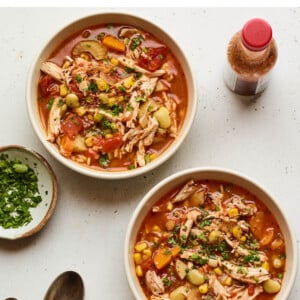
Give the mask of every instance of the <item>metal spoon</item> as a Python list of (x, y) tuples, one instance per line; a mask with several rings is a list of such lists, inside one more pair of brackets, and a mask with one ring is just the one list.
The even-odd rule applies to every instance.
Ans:
[(84, 288), (83, 281), (80, 275), (73, 271), (66, 271), (58, 276), (52, 283), (49, 288), (43, 300), (83, 300), (84, 294)]

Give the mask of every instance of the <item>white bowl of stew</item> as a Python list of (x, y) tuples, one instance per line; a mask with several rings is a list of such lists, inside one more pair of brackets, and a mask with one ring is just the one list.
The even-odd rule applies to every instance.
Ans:
[(127, 278), (131, 289), (136, 299), (166, 299), (171, 300), (216, 299), (222, 295), (229, 299), (265, 299), (287, 300), (296, 276), (297, 258), (296, 241), (290, 226), (276, 200), (260, 185), (246, 176), (230, 170), (214, 168), (195, 168), (182, 171), (168, 177), (151, 189), (140, 202), (132, 215), (126, 234), (124, 258)]
[(29, 73), (27, 89), (27, 108), (32, 125), (38, 137), (50, 153), (64, 165), (76, 171), (89, 176), (107, 179), (125, 178), (139, 175), (160, 165), (173, 155), (184, 140), (190, 129), (196, 112), (196, 87), (189, 63), (182, 50), (171, 36), (156, 25), (139, 17), (122, 13), (102, 13), (81, 18), (66, 26), (52, 37), (38, 55)]

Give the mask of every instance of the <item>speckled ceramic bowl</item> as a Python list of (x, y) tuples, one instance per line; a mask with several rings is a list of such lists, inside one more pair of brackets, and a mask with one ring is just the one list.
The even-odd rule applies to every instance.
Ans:
[[(58, 190), (56, 177), (49, 163), (38, 153), (28, 148), (16, 145), (12, 145), (8, 146), (0, 147), (0, 155), (4, 155), (7, 161), (12, 161), (17, 160), (33, 169), (38, 178), (38, 185), (39, 193), (42, 198), (41, 202), (34, 208), (30, 208), (30, 212), (32, 217), (32, 221), (28, 223), (28, 224), (18, 228), (12, 228), (6, 229), (0, 226), (0, 238), (8, 239), (12, 240), (27, 237), (41, 230), (48, 221), (52, 215), (56, 204)], [(1, 167), (0, 172), (2, 172)]]
[[(190, 65), (184, 53), (172, 37), (156, 25), (140, 17), (124, 13), (101, 13), (94, 15), (84, 17), (67, 25), (52, 37), (36, 57), (29, 73), (27, 85), (27, 108), (32, 126), (38, 137), (47, 150), (62, 164), (75, 171), (88, 176), (104, 179), (122, 179), (137, 176), (154, 169), (159, 166), (171, 157), (178, 149), (183, 142), (191, 127), (196, 111), (197, 100), (196, 93), (196, 86)], [(37, 101), (38, 84), (40, 73), (41, 64), (48, 59), (51, 53), (65, 40), (73, 34), (92, 26), (107, 23), (114, 23), (132, 25), (151, 33), (157, 38), (165, 43), (172, 51), (180, 63), (186, 78), (188, 94), (188, 105), (186, 115), (181, 129), (178, 135), (172, 144), (160, 155), (156, 159), (142, 167), (131, 170), (117, 171), (104, 171), (90, 168), (84, 165), (77, 163), (70, 159), (66, 158), (60, 154), (56, 145), (47, 141), (46, 133), (44, 128), (40, 119)]]
[(245, 175), (229, 170), (217, 168), (194, 168), (179, 172), (168, 177), (160, 182), (149, 191), (139, 203), (132, 215), (128, 227), (125, 240), (124, 254), (125, 268), (128, 281), (133, 294), (137, 300), (147, 299), (144, 294), (136, 275), (133, 254), (137, 236), (140, 230), (141, 225), (145, 217), (151, 208), (162, 196), (167, 194), (179, 186), (191, 179), (198, 180), (215, 180), (227, 182), (237, 185), (249, 191), (264, 203), (269, 209), (277, 221), (281, 229), (285, 239), (286, 251), (286, 268), (280, 292), (275, 297), (276, 300), (286, 300), (291, 291), (296, 276), (297, 266), (297, 250), (296, 239), (285, 216), (276, 199), (260, 185)]

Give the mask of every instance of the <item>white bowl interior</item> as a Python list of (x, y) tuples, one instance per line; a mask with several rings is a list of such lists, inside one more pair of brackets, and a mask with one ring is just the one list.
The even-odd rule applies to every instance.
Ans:
[(26, 164), (34, 170), (38, 177), (38, 186), (40, 194), (42, 198), (42, 202), (40, 202), (36, 208), (30, 210), (33, 220), (28, 224), (22, 227), (5, 229), (0, 226), (0, 237), (7, 239), (15, 239), (28, 236), (40, 230), (46, 223), (50, 217), (54, 209), (57, 195), (57, 187), (56, 178), (51, 168), (45, 160), (37, 153), (31, 150), (17, 146), (3, 147), (3, 150), (0, 150), (0, 154), (4, 154), (8, 156), (8, 160), (14, 160), (16, 159)]
[[(151, 170), (163, 163), (173, 155), (182, 143), (191, 127), (196, 111), (197, 98), (196, 97), (196, 86), (190, 65), (186, 57), (183, 52), (171, 36), (156, 25), (139, 17), (131, 15), (119, 13), (104, 13), (95, 15), (88, 16), (74, 22), (66, 26), (60, 31), (52, 37), (40, 52), (30, 70), (28, 77), (26, 99), (27, 97), (27, 108), (32, 125), (39, 138), (48, 151), (59, 161), (66, 166), (78, 172), (92, 177), (96, 177), (104, 179), (116, 179), (132, 177), (142, 174)], [(63, 157), (58, 151), (56, 146), (46, 140), (46, 134), (40, 121), (37, 103), (37, 94), (40, 71), (41, 64), (48, 59), (53, 50), (69, 36), (81, 30), (91, 26), (105, 23), (115, 23), (133, 25), (151, 33), (169, 47), (180, 62), (186, 78), (188, 93), (188, 106), (185, 120), (181, 129), (179, 135), (169, 148), (161, 155), (152, 162), (143, 167), (138, 168), (133, 170), (117, 172), (108, 172), (90, 169)]]
[(127, 278), (132, 291), (136, 299), (146, 299), (136, 276), (133, 258), (134, 247), (137, 235), (143, 220), (151, 208), (163, 195), (180, 185), (191, 179), (198, 180), (211, 179), (229, 182), (240, 186), (249, 191), (263, 201), (273, 214), (278, 222), (285, 238), (287, 258), (286, 263), (286, 272), (283, 281), (281, 291), (276, 295), (276, 299), (286, 300), (292, 288), (295, 279), (297, 266), (297, 255), (296, 240), (291, 229), (289, 224), (277, 203), (271, 195), (263, 188), (252, 180), (245, 176), (229, 170), (214, 168), (197, 168), (181, 171), (167, 178), (152, 188), (144, 197), (135, 210), (132, 216), (127, 230), (125, 242), (125, 266)]

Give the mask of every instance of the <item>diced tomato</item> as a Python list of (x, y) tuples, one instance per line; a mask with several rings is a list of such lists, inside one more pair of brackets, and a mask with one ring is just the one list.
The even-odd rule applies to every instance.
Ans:
[(255, 285), (251, 284), (250, 284), (248, 288), (248, 294), (249, 296), (253, 296), (255, 291)]
[(77, 84), (72, 81), (69, 84), (69, 88), (71, 92), (75, 94), (80, 98), (84, 97), (83, 96), (83, 94), (79, 89), (77, 85)]
[(59, 86), (51, 76), (47, 75), (43, 75), (40, 79), (39, 84), (40, 89), (43, 95), (46, 96), (52, 96), (59, 95)]
[(116, 133), (111, 137), (107, 138), (97, 137), (94, 138), (93, 143), (100, 148), (100, 150), (106, 153), (113, 151), (121, 146), (123, 143), (122, 137), (120, 133)]
[(99, 153), (90, 148), (89, 148), (85, 151), (85, 155), (90, 158), (92, 163), (98, 162), (100, 156)]
[(165, 56), (167, 52), (167, 48), (165, 47), (161, 47), (157, 48), (149, 48), (146, 54), (141, 56), (138, 62), (138, 65), (141, 67), (146, 69), (150, 71), (154, 71), (158, 69), (162, 66)]
[(61, 126), (61, 131), (65, 134), (72, 139), (76, 139), (75, 138), (83, 128), (83, 124), (81, 119), (75, 114), (70, 113), (62, 123)]

